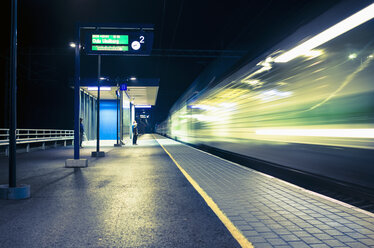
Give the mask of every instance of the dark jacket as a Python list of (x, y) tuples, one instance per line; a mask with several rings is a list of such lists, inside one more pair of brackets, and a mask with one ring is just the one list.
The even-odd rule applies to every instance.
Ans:
[(133, 126), (133, 135), (138, 135), (138, 127), (134, 125)]

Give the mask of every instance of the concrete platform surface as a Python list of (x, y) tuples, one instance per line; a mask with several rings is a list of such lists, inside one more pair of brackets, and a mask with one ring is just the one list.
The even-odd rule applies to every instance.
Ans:
[[(156, 141), (149, 134), (139, 138), (138, 146), (127, 145), (120, 148), (103, 148), (106, 154), (105, 158), (91, 158), (91, 153), (95, 148), (82, 148), (81, 157), (89, 160), (89, 167), (80, 169), (65, 168), (65, 160), (73, 157), (72, 147), (54, 149), (17, 154), (18, 183), (31, 184), (31, 198), (26, 200), (0, 200), (0, 247), (144, 247), (239, 247), (239, 245), (226, 228), (191, 185)], [(0, 157), (0, 184), (8, 183), (7, 157)]]

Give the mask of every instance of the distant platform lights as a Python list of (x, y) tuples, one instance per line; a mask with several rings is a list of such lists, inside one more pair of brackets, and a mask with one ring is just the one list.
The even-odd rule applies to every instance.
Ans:
[[(100, 89), (100, 91), (110, 91), (112, 90), (111, 87), (103, 86), (101, 86)], [(98, 91), (98, 87), (88, 87), (87, 90), (90, 91)]]

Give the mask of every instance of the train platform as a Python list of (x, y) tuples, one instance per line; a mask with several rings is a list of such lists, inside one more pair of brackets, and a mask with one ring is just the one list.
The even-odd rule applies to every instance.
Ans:
[[(127, 145), (121, 148), (103, 147), (108, 156), (101, 158), (89, 158), (91, 148), (82, 149), (82, 156), (89, 159), (89, 167), (78, 170), (63, 168), (65, 159), (71, 157), (72, 148), (61, 148), (18, 155), (18, 164), (19, 182), (31, 185), (31, 199), (19, 201), (0, 200), (0, 247), (241, 247), (374, 247), (374, 214), (365, 211), (304, 189), (275, 178), (220, 158), (159, 135), (142, 135), (137, 146)], [(6, 158), (0, 158), (0, 183), (6, 183)]]

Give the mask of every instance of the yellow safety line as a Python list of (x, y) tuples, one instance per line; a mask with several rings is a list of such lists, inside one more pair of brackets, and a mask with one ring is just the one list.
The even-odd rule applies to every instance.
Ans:
[(226, 227), (232, 235), (238, 242), (241, 246), (241, 247), (248, 248), (252, 248), (254, 247), (244, 236), (235, 226), (229, 219), (220, 209), (216, 203), (213, 200), (198, 184), (179, 164), (173, 157), (166, 149), (162, 144), (161, 145), (152, 133), (153, 138), (155, 139), (168, 155), (176, 165), (178, 168), (191, 184), (202, 197), (208, 205), (218, 217), (221, 221)]

